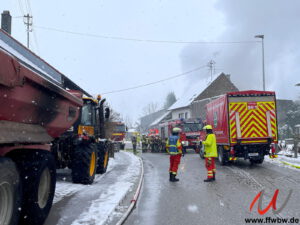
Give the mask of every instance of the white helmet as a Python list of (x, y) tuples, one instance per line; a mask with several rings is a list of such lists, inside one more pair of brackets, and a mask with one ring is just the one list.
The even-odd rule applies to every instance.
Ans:
[(172, 132), (175, 133), (180, 133), (181, 131), (181, 129), (177, 127), (176, 127), (172, 129)]

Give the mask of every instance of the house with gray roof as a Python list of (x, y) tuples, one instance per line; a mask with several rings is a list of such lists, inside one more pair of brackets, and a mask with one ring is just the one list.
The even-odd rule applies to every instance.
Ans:
[(185, 90), (183, 95), (179, 97), (175, 103), (169, 107), (170, 108), (154, 120), (150, 125), (150, 127), (157, 127), (159, 123), (170, 120), (181, 119), (194, 119), (198, 118), (205, 119), (205, 105), (209, 102), (214, 98), (223, 94), (234, 91), (238, 91), (238, 88), (232, 83), (230, 79), (230, 75), (222, 73), (214, 79), (208, 83), (204, 80), (195, 81)]

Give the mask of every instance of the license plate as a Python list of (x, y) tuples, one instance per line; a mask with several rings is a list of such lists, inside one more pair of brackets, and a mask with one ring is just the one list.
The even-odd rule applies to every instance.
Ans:
[(258, 156), (260, 154), (258, 153), (248, 153), (248, 156)]

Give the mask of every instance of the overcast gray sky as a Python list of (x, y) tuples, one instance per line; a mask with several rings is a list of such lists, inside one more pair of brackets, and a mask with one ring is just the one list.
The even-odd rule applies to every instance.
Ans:
[[(218, 41), (222, 42), (233, 41), (258, 41), (253, 35), (265, 34), (265, 56), (266, 84), (267, 90), (275, 90), (278, 98), (296, 99), (300, 90), (294, 85), (300, 82), (299, 50), (300, 30), (300, 1), (294, 0), (216, 0), (212, 1), (198, 0), (143, 0), (90, 0), (86, 1), (72, 0), (53, 0), (49, 1), (31, 0), (1, 0), (0, 10), (10, 10), (13, 17), (17, 17), (31, 10), (33, 17), (34, 31), (37, 42), (31, 32), (31, 49), (59, 70), (92, 94), (102, 93), (134, 86), (159, 80), (205, 65), (212, 59), (216, 62), (216, 72), (224, 72), (231, 75), (233, 83), (241, 90), (250, 89), (262, 89), (261, 43), (219, 44), (182, 44), (142, 42), (100, 38), (59, 32), (43, 29), (41, 27), (91, 34), (147, 40), (194, 41)], [(104, 95), (113, 107), (125, 117), (130, 117), (133, 121), (142, 115), (142, 108), (151, 102), (158, 102), (162, 105), (168, 92), (174, 91), (177, 97), (181, 96), (194, 79), (201, 79), (206, 83), (209, 79), (208, 67), (189, 75), (160, 83), (156, 85), (119, 93)], [(26, 44), (26, 34), (23, 18), (13, 18), (12, 35), (22, 43)]]

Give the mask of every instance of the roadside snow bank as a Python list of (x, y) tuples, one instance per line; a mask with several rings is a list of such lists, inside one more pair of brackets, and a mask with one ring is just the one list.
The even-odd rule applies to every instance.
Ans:
[[(139, 177), (141, 165), (138, 157), (131, 153), (125, 152), (120, 152), (119, 154), (123, 155), (122, 160), (126, 160), (129, 164), (125, 171), (121, 174), (116, 174), (116, 179), (115, 183), (111, 184), (107, 190), (103, 191), (97, 199), (93, 201), (91, 205), (88, 210), (82, 213), (78, 218), (78, 219), (73, 222), (72, 225), (89, 225), (91, 224), (96, 225), (100, 225), (104, 224), (109, 217), (114, 211), (119, 204), (128, 192), (133, 188)], [(118, 166), (118, 164), (115, 165)]]
[[(299, 171), (300, 173), (300, 169), (296, 168), (292, 166), (291, 165), (297, 166), (295, 167), (300, 167), (300, 157), (296, 158), (286, 157), (288, 156), (282, 155), (278, 155), (278, 158), (272, 159), (269, 158), (269, 156), (265, 156), (265, 161), (275, 164), (279, 166), (288, 168)], [(290, 165), (287, 164), (292, 164)]]
[[(53, 204), (55, 204), (60, 201), (64, 198), (70, 196), (86, 188), (87, 186), (88, 185), (76, 184), (72, 183), (72, 181), (57, 181), (56, 186), (55, 194), (53, 202)], [(101, 180), (106, 174), (114, 168), (116, 164), (116, 160), (113, 158), (111, 158), (110, 157), (108, 166), (107, 171), (105, 174), (100, 174), (95, 176), (95, 180), (94, 182)], [(67, 169), (62, 169), (64, 170), (58, 170), (58, 174), (63, 173), (70, 176), (71, 170)], [(66, 180), (66, 178), (63, 178), (63, 180)]]

